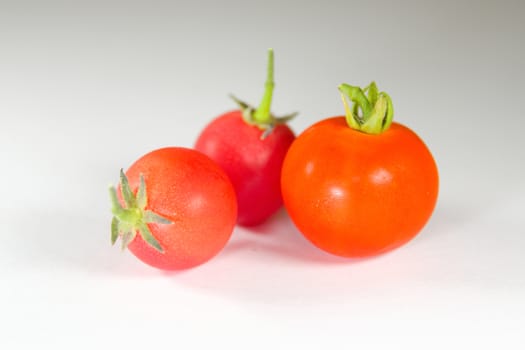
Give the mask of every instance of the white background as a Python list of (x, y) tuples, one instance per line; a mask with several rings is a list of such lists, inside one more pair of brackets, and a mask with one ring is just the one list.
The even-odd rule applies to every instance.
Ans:
[[(311, 2), (290, 1), (242, 2), (10, 1), (0, 0), (0, 349), (14, 349), (173, 348), (325, 348), (384, 349), (523, 348), (525, 340), (525, 189), (523, 87), (525, 76), (525, 6), (522, 1), (376, 2), (335, 1)], [(428, 225), (414, 240), (399, 249), (376, 258), (353, 261), (333, 257), (314, 248), (298, 232), (283, 211), (253, 231), (237, 228), (225, 249), (210, 262), (191, 270), (168, 274), (149, 267), (109, 244), (110, 213), (106, 187), (118, 180), (118, 170), (152, 149), (173, 145), (191, 147), (200, 130), (214, 117), (233, 108), (229, 93), (257, 104), (262, 95), (268, 46), (276, 51), (276, 86), (273, 110), (278, 115), (298, 110), (300, 114), (290, 125), (298, 133), (319, 119), (344, 113), (336, 87), (343, 82), (364, 86), (373, 79), (394, 98), (395, 119), (417, 131), (432, 151), (440, 169), (441, 187), (437, 208)]]

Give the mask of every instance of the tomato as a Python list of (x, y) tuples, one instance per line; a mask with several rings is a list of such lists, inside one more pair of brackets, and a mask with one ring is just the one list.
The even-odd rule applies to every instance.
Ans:
[[(285, 206), (292, 220), (302, 234), (319, 248), (335, 255), (346, 257), (366, 257), (382, 253), (398, 247), (413, 238), (424, 226), (433, 212), (438, 197), (438, 170), (432, 155), (422, 140), (409, 128), (391, 121), (392, 107), (386, 97), (381, 99), (384, 105), (376, 111), (387, 105), (390, 120), (381, 119), (369, 122), (384, 130), (373, 127), (368, 132), (352, 129), (347, 121), (350, 117), (362, 127), (367, 123), (367, 119), (360, 119), (347, 107), (348, 115), (329, 118), (316, 123), (300, 134), (290, 148), (283, 164), (281, 183)], [(372, 101), (377, 102), (377, 92), (370, 92)]]
[(288, 149), (295, 137), (289, 127), (284, 124), (276, 125), (268, 136), (261, 140), (261, 136), (264, 131), (254, 126), (246, 124), (243, 119), (240, 111), (234, 111), (225, 114), (212, 121), (202, 132), (196, 143), (195, 148), (210, 157), (226, 171), (234, 186), (239, 208), (238, 223), (247, 226), (259, 224), (276, 212), (282, 205), (280, 178), (282, 163)]
[(262, 223), (279, 209), (282, 205), (280, 178), (282, 163), (289, 147), (295, 138), (294, 132), (283, 122), (290, 119), (293, 115), (281, 118), (276, 118), (270, 114), (269, 110), (273, 88), (273, 51), (270, 50), (267, 87), (266, 92), (260, 107), (255, 109), (236, 99), (241, 109), (226, 113), (216, 118), (204, 128), (195, 143), (195, 149), (207, 155), (223, 168), (233, 183), (238, 203), (238, 224), (246, 226), (250, 226)]
[(173, 270), (188, 268), (201, 264), (213, 257), (224, 247), (231, 235), (236, 222), (237, 206), (234, 189), (229, 179), (222, 169), (206, 156), (194, 150), (183, 148), (171, 147), (155, 150), (145, 155), (132, 164), (125, 174), (121, 170), (121, 181), (117, 191), (113, 186), (110, 190), (113, 208), (112, 239), (113, 244), (120, 235), (124, 248), (128, 248), (137, 258), (158, 269)]

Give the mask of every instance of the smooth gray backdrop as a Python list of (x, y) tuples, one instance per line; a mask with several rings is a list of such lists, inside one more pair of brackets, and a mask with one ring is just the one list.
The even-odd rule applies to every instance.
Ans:
[[(525, 72), (525, 1), (0, 1), (0, 307), (1, 349), (90, 349), (94, 347), (145, 348), (355, 348), (364, 349), (523, 348), (525, 317), (525, 177), (523, 100)], [(289, 124), (298, 133), (319, 119), (344, 113), (336, 85), (344, 82), (363, 86), (373, 80), (394, 99), (395, 119), (416, 131), (433, 151), (442, 179), (438, 206), (429, 224), (412, 242), (393, 252), (373, 259), (349, 261), (327, 255), (304, 241), (283, 210), (261, 227), (250, 230), (237, 228), (225, 250), (204, 266), (178, 273), (162, 273), (109, 245), (109, 203), (106, 186), (118, 180), (118, 170), (152, 149), (174, 145), (191, 147), (200, 130), (214, 117), (235, 107), (227, 96), (230, 92), (256, 105), (263, 94), (267, 47), (275, 48), (276, 84), (273, 110), (277, 115), (299, 110), (300, 115)]]

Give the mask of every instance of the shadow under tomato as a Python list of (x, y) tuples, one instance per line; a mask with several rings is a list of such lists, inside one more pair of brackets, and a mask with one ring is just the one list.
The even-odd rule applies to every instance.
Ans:
[(455, 234), (459, 228), (466, 226), (473, 220), (482, 215), (474, 206), (470, 206), (460, 203), (455, 203), (448, 201), (439, 201), (429, 221), (421, 231), (415, 238), (418, 242), (428, 242), (441, 239), (446, 236)]
[(362, 262), (374, 258), (355, 259), (339, 257), (328, 253), (316, 247), (303, 236), (297, 229), (287, 214), (285, 209), (281, 209), (264, 223), (260, 225), (251, 227), (241, 227), (237, 228), (232, 239), (221, 254), (225, 256), (236, 254), (240, 251), (247, 250), (251, 251), (260, 255), (267, 255), (272, 258), (278, 258), (287, 261), (293, 260), (307, 263), (324, 264), (349, 264)]

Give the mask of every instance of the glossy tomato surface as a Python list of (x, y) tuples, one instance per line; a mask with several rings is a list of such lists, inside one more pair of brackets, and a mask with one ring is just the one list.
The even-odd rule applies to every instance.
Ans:
[(384, 252), (399, 246), (413, 238), (424, 226), (430, 218), (436, 203), (438, 192), (438, 173), (435, 161), (427, 147), (415, 133), (401, 124), (393, 123), (387, 131), (379, 135), (366, 134), (349, 128), (344, 117), (333, 117), (315, 124), (303, 132), (291, 146), (283, 164), (282, 179), (283, 199), (288, 213), (300, 232), (316, 246), (330, 253), (345, 257), (366, 257)]
[(238, 202), (238, 223), (247, 226), (260, 224), (277, 211), (282, 205), (280, 178), (282, 163), (289, 147), (295, 138), (294, 134), (286, 124), (277, 124), (266, 138), (262, 138), (264, 131), (255, 126), (247, 124), (243, 119), (240, 111), (233, 111), (220, 116), (207, 125), (198, 138), (194, 148), (207, 155), (217, 163), (228, 175), (235, 189)]
[(134, 163), (126, 173), (132, 190), (136, 193), (139, 186), (140, 173), (144, 176), (147, 195), (147, 209), (171, 221), (171, 224), (148, 224), (153, 236), (157, 239), (164, 251), (160, 252), (149, 245), (138, 234), (128, 246), (129, 250), (142, 261), (150, 265), (161, 269), (172, 270), (188, 268), (201, 264), (214, 256), (225, 246), (231, 235), (236, 221), (237, 207), (234, 190), (227, 176), (222, 169), (206, 156), (194, 150), (184, 148), (172, 147), (157, 150), (145, 155)]

